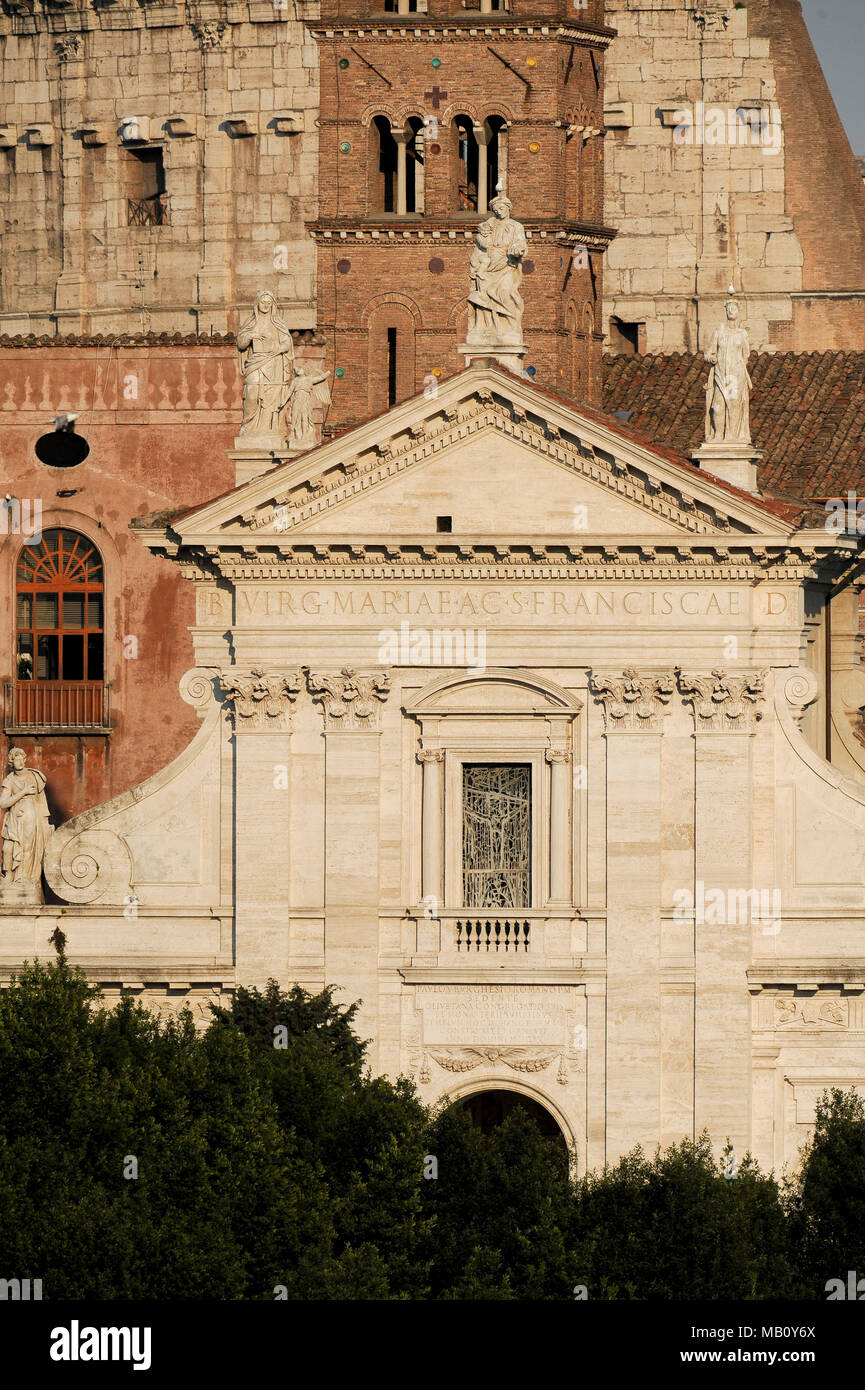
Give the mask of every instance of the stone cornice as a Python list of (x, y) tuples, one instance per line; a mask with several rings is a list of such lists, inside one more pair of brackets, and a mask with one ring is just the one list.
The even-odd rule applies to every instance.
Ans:
[(508, 545), (486, 542), (440, 544), (435, 540), (390, 541), (302, 540), (291, 543), (267, 537), (252, 545), (226, 539), (221, 545), (171, 544), (161, 533), (143, 537), (154, 552), (176, 561), (187, 579), (212, 579), (215, 573), (236, 582), (260, 580), (410, 580), (611, 582), (754, 583), (770, 580), (800, 584), (821, 574), (816, 558), (778, 545), (776, 556), (746, 543), (725, 558), (726, 547), (678, 545), (675, 540), (637, 546), (634, 542), (604, 541), (581, 546), (561, 541), (513, 541)]
[[(332, 245), (341, 249), (359, 244), (396, 247), (408, 242), (439, 247), (474, 239), (481, 217), (468, 222), (462, 218), (418, 219), (412, 218), (366, 219), (347, 227), (344, 219), (319, 219), (305, 224), (308, 232), (319, 245)], [(604, 251), (611, 245), (617, 234), (614, 228), (551, 220), (548, 225), (525, 223), (527, 241), (548, 242), (551, 247), (583, 245), (589, 250)], [(351, 125), (363, 126), (363, 121), (343, 121), (338, 122), (340, 128)], [(537, 122), (526, 121), (522, 124), (537, 126)], [(321, 120), (320, 127), (329, 124)]]
[[(431, 23), (428, 15), (388, 15), (385, 23), (371, 26), (360, 17), (352, 17), (351, 28), (318, 19), (306, 21), (309, 30), (320, 44), (334, 44), (347, 40), (369, 40), (373, 41), (404, 40), (414, 43), (424, 39), (476, 40), (493, 38), (498, 43), (534, 41), (541, 42), (556, 41), (606, 51), (616, 36), (616, 31), (608, 27), (588, 24), (563, 24), (553, 16), (546, 20), (542, 17), (530, 25), (515, 23), (503, 12), (495, 12), (495, 23), (480, 23), (479, 19), (490, 20), (491, 16), (475, 11), (465, 17), (449, 16), (445, 23)], [(419, 18), (427, 21), (419, 25)]]
[(573, 433), (560, 428), (488, 390), (482, 390), (457, 405), (443, 408), (441, 414), (374, 444), (313, 478), (294, 477), (289, 487), (284, 484), (264, 503), (225, 522), (222, 529), (239, 525), (253, 531), (273, 524), (277, 506), (286, 508), (287, 531), (316, 518), (376, 485), (397, 477), (409, 467), (489, 429), (530, 448), (540, 456), (636, 505), (649, 518), (676, 525), (696, 537), (722, 532), (736, 534), (728, 517), (696, 496), (697, 488), (685, 474), (675, 488), (657, 483), (638, 468), (630, 466)]

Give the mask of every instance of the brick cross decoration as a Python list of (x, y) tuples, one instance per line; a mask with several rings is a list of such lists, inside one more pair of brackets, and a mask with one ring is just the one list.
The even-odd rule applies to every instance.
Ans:
[(432, 101), (433, 109), (437, 111), (439, 109), (441, 99), (447, 99), (448, 95), (448, 91), (441, 91), (436, 83), (432, 90), (424, 93), (425, 99)]

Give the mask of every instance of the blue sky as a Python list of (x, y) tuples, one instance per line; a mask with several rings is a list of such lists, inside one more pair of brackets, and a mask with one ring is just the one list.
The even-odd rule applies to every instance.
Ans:
[(841, 119), (844, 123), (855, 155), (865, 156), (865, 0), (801, 0), (804, 17)]

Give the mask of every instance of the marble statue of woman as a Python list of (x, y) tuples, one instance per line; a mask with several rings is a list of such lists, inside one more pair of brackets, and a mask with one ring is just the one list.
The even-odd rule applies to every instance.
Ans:
[(470, 314), (467, 344), (521, 344), (523, 304), (519, 291), (522, 275), (521, 263), (527, 249), (525, 231), (522, 225), (510, 216), (511, 202), (502, 193), (491, 201), (492, 216), (479, 225), (469, 267), (472, 286), (468, 299)]
[(292, 449), (314, 448), (318, 442), (313, 413), (315, 405), (319, 404), (327, 406), (330, 402), (330, 392), (326, 383), (329, 372), (307, 373), (303, 366), (295, 365), (294, 378), (290, 386), (290, 429), (289, 444)]
[(0, 788), (0, 809), (4, 812), (2, 830), (2, 880), (0, 884), (0, 900), (15, 897), (41, 902), (41, 874), (44, 851), (51, 827), (45, 792), (46, 778), (40, 771), (26, 767), (26, 756), (22, 749), (13, 746), (8, 755), (9, 772)]
[(706, 360), (711, 364), (706, 397), (706, 442), (724, 441), (750, 443), (750, 399), (751, 379), (747, 369), (750, 352), (749, 338), (745, 329), (738, 324), (739, 306), (735, 298), (726, 302), (727, 321), (719, 325), (705, 354)]
[(243, 379), (243, 419), (239, 435), (259, 438), (284, 437), (283, 418), (289, 395), (293, 362), (293, 347), (290, 329), (279, 316), (276, 300), (270, 292), (262, 291), (256, 297), (251, 315), (240, 327), (237, 334), (237, 347), (240, 353)]

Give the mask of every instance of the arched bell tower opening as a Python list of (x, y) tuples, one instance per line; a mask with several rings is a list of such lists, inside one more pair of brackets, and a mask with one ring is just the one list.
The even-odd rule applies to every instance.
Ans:
[(485, 1134), (490, 1134), (516, 1111), (520, 1111), (534, 1122), (541, 1134), (559, 1149), (563, 1157), (568, 1158), (568, 1142), (561, 1126), (551, 1111), (540, 1102), (525, 1094), (505, 1087), (495, 1087), (488, 1089), (480, 1090), (459, 1098), (454, 1102), (468, 1114), (474, 1126)]

